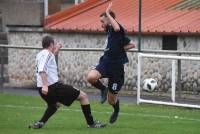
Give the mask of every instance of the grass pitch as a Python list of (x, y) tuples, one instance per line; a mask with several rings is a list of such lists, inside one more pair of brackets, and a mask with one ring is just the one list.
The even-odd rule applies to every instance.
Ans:
[(0, 94), (0, 134), (200, 134), (200, 110), (196, 109), (180, 108), (167, 106), (146, 104), (138, 105), (131, 103), (121, 103), (121, 112), (118, 119), (116, 123), (111, 125), (108, 122), (112, 109), (108, 104), (101, 104), (95, 101), (91, 102), (92, 111), (94, 118), (108, 123), (107, 128), (97, 129), (93, 129), (87, 128), (85, 120), (80, 108), (79, 102), (75, 102), (71, 107), (61, 107), (53, 117), (51, 117), (47, 123), (44, 128), (38, 130), (28, 129), (28, 125), (32, 122), (39, 119), (42, 115), (46, 107), (44, 101), (39, 97), (27, 96), (11, 94)]

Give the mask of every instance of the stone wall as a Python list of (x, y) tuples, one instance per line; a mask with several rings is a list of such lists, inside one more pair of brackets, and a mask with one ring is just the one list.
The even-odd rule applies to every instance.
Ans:
[[(10, 48), (8, 51), (8, 65), (9, 83), (5, 85), (7, 85), (13, 87), (33, 87), (35, 84), (35, 57), (39, 50), (20, 49)], [(12, 32), (8, 36), (9, 45), (24, 46), (40, 46), (41, 44), (42, 37), (43, 33), (39, 32)]]
[[(182, 63), (182, 79), (181, 84), (182, 82), (182, 88), (190, 91), (194, 91), (194, 93), (199, 93), (200, 91), (200, 61), (186, 61), (184, 60), (180, 63)], [(180, 37), (178, 40), (178, 48), (179, 50), (196, 51), (200, 51), (200, 37)], [(189, 56), (191, 55), (187, 55), (185, 56)], [(198, 55), (197, 55), (198, 57), (200, 56)]]
[[(94, 65), (98, 63), (98, 60), (102, 52), (75, 52), (60, 51), (58, 58), (59, 74), (62, 81), (80, 88), (86, 88), (91, 86), (86, 80), (87, 73)], [(35, 78), (34, 74), (35, 68), (35, 56), (38, 50), (23, 50), (9, 49), (9, 62), (8, 66), (9, 76), (10, 83), (7, 85), (17, 87), (33, 87), (35, 82)], [(171, 87), (171, 60), (155, 59), (149, 59), (145, 58), (143, 63), (142, 72), (142, 79), (152, 77), (158, 80), (159, 90), (163, 90), (168, 91)], [(84, 48), (103, 48), (106, 36), (102, 34), (64, 33), (51, 33), (56, 40), (64, 44), (64, 47), (75, 48), (79, 47)], [(199, 89), (200, 85), (200, 62), (194, 61), (182, 61), (182, 85), (185, 89), (190, 90)], [(24, 46), (41, 46), (42, 35), (44, 37), (44, 33), (40, 32), (9, 32), (9, 45)], [(123, 88), (125, 90), (136, 90), (137, 84), (137, 53), (130, 53), (129, 51), (128, 55), (130, 62), (125, 65), (125, 84)], [(178, 50), (200, 50), (200, 37), (178, 37)], [(143, 48), (147, 49), (160, 50), (162, 49), (162, 36), (145, 36), (142, 40)], [(132, 36), (134, 37), (129, 37), (137, 43), (136, 36)], [(105, 84), (108, 81), (104, 80)]]

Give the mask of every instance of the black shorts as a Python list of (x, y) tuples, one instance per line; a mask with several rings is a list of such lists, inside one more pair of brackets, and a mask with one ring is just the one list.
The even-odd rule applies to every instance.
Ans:
[(105, 62), (101, 62), (95, 67), (95, 71), (96, 69), (102, 76), (102, 78), (108, 78), (108, 88), (110, 92), (114, 94), (118, 94), (118, 93), (121, 89), (122, 85), (123, 87), (124, 81), (124, 65), (122, 64), (109, 64)]
[(53, 105), (57, 103), (58, 102), (66, 106), (70, 106), (78, 97), (80, 93), (80, 90), (77, 89), (69, 85), (64, 84), (60, 82), (58, 82), (54, 84), (49, 86), (48, 88), (48, 92), (47, 95), (43, 94), (42, 92), (42, 88), (40, 87), (38, 87), (38, 90), (41, 97), (46, 101), (48, 105)]

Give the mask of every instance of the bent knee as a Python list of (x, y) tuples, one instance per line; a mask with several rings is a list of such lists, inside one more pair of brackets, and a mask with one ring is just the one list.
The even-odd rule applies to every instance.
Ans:
[(79, 99), (82, 100), (88, 99), (88, 96), (85, 92), (81, 91), (80, 92)]
[(89, 104), (89, 100), (87, 94), (82, 91), (81, 90), (79, 97), (79, 98), (81, 105), (85, 105)]
[(92, 72), (90, 72), (87, 76), (87, 81), (91, 83), (94, 83), (99, 79), (98, 75)]

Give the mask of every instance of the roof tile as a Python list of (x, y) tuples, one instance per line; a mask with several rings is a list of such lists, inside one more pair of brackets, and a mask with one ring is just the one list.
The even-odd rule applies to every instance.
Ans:
[[(99, 21), (99, 14), (104, 12), (109, 2), (113, 1), (113, 10), (117, 15), (117, 20), (123, 25), (124, 25), (128, 32), (132, 33), (134, 32), (138, 32), (138, 0), (88, 0), (81, 4), (77, 5), (55, 14), (47, 17), (45, 20), (45, 29), (54, 31), (58, 30), (65, 31), (79, 31), (100, 32), (104, 32)], [(199, 9), (197, 5), (200, 4), (200, 0), (194, 0), (191, 4), (191, 0), (143, 0), (142, 13), (142, 31), (145, 33), (200, 33), (200, 20)], [(181, 8), (185, 6), (185, 9)]]

